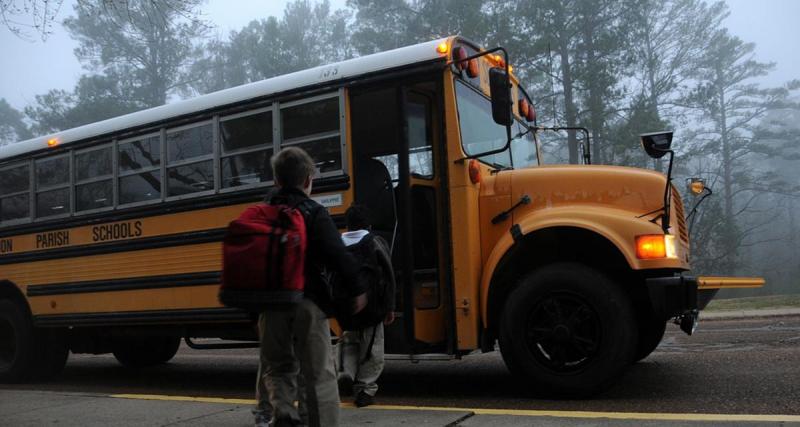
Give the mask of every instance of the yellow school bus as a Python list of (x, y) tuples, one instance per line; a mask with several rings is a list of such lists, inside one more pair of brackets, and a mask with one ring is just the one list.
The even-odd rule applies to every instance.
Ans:
[[(221, 306), (217, 300), (221, 263), (221, 241), (227, 224), (250, 204), (259, 202), (273, 183), (268, 158), (283, 146), (299, 146), (310, 153), (318, 166), (312, 197), (327, 208), (341, 226), (345, 209), (356, 202), (371, 210), (374, 231), (390, 241), (398, 280), (397, 321), (387, 328), (386, 353), (413, 361), (459, 358), (477, 350), (494, 351), (496, 341), (510, 369), (545, 390), (577, 396), (603, 389), (631, 363), (648, 355), (661, 340), (667, 320), (678, 319), (690, 333), (701, 310), (719, 287), (761, 286), (761, 279), (699, 278), (690, 276), (690, 246), (681, 198), (663, 174), (647, 170), (611, 166), (542, 164), (534, 104), (513, 73), (508, 54), (503, 48), (484, 49), (458, 36), (442, 39), (289, 74), (21, 142), (0, 148), (0, 379), (7, 382), (52, 375), (63, 369), (69, 353), (112, 353), (126, 366), (148, 366), (171, 360), (183, 338), (192, 347), (203, 348), (196, 338), (255, 341), (252, 314)], [(661, 134), (643, 138), (647, 148), (662, 156), (669, 148)]]

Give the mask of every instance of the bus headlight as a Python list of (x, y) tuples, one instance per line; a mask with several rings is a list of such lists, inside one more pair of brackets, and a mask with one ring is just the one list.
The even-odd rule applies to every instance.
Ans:
[(675, 236), (667, 234), (658, 234), (654, 235), (641, 235), (636, 237), (636, 254), (638, 259), (644, 259), (677, 258), (677, 253)]

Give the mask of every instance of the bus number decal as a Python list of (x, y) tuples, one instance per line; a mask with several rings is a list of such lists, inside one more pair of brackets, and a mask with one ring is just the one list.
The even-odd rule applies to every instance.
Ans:
[(43, 249), (56, 247), (65, 246), (69, 245), (69, 229), (64, 231), (56, 231), (50, 232), (40, 233), (36, 235), (36, 249)]
[(99, 242), (111, 240), (125, 239), (139, 237), (143, 234), (142, 225), (142, 221), (136, 221), (134, 222), (127, 222), (101, 225), (93, 227), (92, 234), (93, 242)]
[(0, 241), (0, 254), (5, 254), (13, 252), (13, 240), (9, 239), (3, 239), (1, 240)]
[(339, 73), (339, 69), (337, 65), (333, 67), (326, 67), (321, 70), (319, 75), (318, 78), (320, 80), (332, 78), (336, 77)]

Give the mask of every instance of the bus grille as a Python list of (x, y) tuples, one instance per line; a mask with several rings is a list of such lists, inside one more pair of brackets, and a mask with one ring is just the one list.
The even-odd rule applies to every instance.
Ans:
[(685, 219), (684, 208), (681, 197), (676, 189), (672, 186), (672, 204), (674, 211), (674, 217), (677, 222), (678, 226), (678, 233), (681, 240), (687, 244), (689, 243), (689, 238)]

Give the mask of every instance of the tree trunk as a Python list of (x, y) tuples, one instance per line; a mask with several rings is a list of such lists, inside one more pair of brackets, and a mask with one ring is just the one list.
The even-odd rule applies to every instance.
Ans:
[[(589, 116), (589, 125), (592, 143), (592, 155), (596, 163), (605, 163), (602, 157), (601, 142), (600, 136), (604, 127), (604, 113), (603, 94), (604, 90), (601, 86), (600, 79), (592, 78), (586, 82), (589, 92), (588, 96)], [(594, 26), (591, 18), (595, 15), (592, 10), (586, 10), (584, 14), (583, 36), (584, 40), (587, 69), (599, 69), (602, 67), (597, 66), (593, 36), (594, 36)]]
[(723, 213), (724, 217), (723, 222), (724, 226), (723, 243), (724, 252), (727, 256), (723, 264), (725, 271), (733, 272), (737, 251), (735, 227), (735, 220), (733, 212), (732, 170), (733, 166), (731, 162), (732, 156), (731, 142), (728, 127), (726, 109), (726, 100), (724, 82), (724, 72), (718, 64), (716, 72), (718, 85), (719, 119), (721, 151), (722, 151), (723, 189)]
[[(565, 114), (566, 126), (575, 128), (577, 119), (577, 109), (574, 102), (573, 87), (573, 78), (569, 56), (569, 52), (566, 40), (562, 37), (559, 41), (559, 46), (561, 65), (561, 71), (564, 90)], [(568, 134), (569, 164), (575, 164), (579, 163), (578, 144), (575, 131), (569, 130)]]

